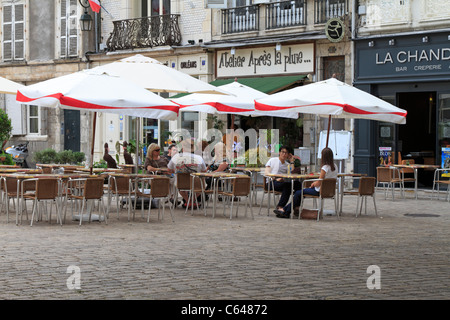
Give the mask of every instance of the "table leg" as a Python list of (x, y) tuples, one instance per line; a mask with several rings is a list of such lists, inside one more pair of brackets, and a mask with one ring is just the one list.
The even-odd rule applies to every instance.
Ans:
[(416, 168), (414, 168), (415, 185), (415, 197), (416, 201), (418, 198), (418, 193), (417, 195), (418, 187), (418, 169)]
[(291, 209), (291, 213), (290, 218), (293, 219), (294, 213), (294, 208), (293, 197), (294, 183), (294, 179), (291, 179), (291, 193), (290, 197)]

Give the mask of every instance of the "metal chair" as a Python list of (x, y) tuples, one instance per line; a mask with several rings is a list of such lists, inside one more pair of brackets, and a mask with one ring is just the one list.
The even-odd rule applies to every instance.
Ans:
[[(435, 169), (433, 182), (433, 186), (431, 199), (433, 199), (435, 190), (437, 191), (437, 198), (439, 201), (439, 196), (440, 186), (441, 184), (446, 185), (447, 185), (447, 200), (450, 201), (450, 168), (438, 168), (440, 169)], [(447, 173), (445, 177), (444, 175), (443, 177), (443, 173)], [(446, 176), (449, 177), (446, 180)]]
[[(394, 190), (395, 184), (399, 184), (400, 190), (403, 197), (404, 197), (403, 192), (403, 185), (401, 177), (401, 174), (398, 168), (392, 167), (377, 167), (377, 179), (376, 186), (377, 188), (379, 184), (382, 184), (385, 192), (385, 199), (387, 199), (387, 189), (388, 189), (391, 188), (392, 192), (392, 200), (394, 200)], [(387, 188), (386, 187), (387, 184)]]
[[(321, 216), (323, 216), (323, 212), (324, 202), (325, 199), (334, 199), (335, 212), (339, 220), (340, 218), (337, 206), (336, 189), (336, 185), (337, 179), (334, 178), (322, 179), (319, 195), (316, 196), (312, 195), (304, 195), (302, 191), (301, 202), (299, 212), (299, 220), (301, 217), (301, 213), (303, 209), (304, 205), (304, 200), (310, 198), (315, 200), (319, 199), (319, 207), (317, 210), (317, 221), (319, 221)], [(303, 186), (311, 182), (321, 180), (319, 179), (308, 179), (303, 181)]]
[[(3, 183), (0, 183), (2, 192), (2, 203), (1, 207), (5, 206), (6, 210), (7, 220), (7, 224), (9, 221), (9, 214), (10, 208), (9, 206), (11, 198), (16, 212), (16, 226), (18, 223), (19, 214), (22, 219), (22, 212), (19, 213), (19, 205), (20, 194), (26, 192), (35, 190), (35, 183), (29, 182), (22, 184), (22, 190), (18, 191), (18, 187), (20, 188), (19, 182), (20, 180), (16, 178), (8, 177), (3, 177)], [(26, 210), (25, 211), (28, 219), (28, 214)], [(13, 200), (17, 198), (17, 201)], [(26, 207), (22, 206), (22, 209)]]
[(108, 202), (106, 214), (109, 218), (109, 211), (111, 202), (113, 195), (116, 199), (117, 215), (117, 219), (119, 219), (119, 207), (121, 208), (123, 207), (122, 202), (119, 205), (120, 196), (123, 202), (125, 196), (127, 199), (127, 206), (131, 206), (131, 199), (132, 187), (133, 185), (128, 177), (123, 177), (109, 176), (108, 181)]
[[(85, 179), (74, 179), (68, 181), (68, 189), (72, 190), (71, 192), (66, 194), (66, 199), (74, 200), (78, 200), (82, 201), (82, 206), (80, 211), (80, 221), (79, 225), (81, 226), (83, 219), (83, 214), (85, 205), (89, 201), (94, 202), (96, 199), (100, 204), (99, 209), (99, 213), (101, 213), (107, 225), (107, 218), (105, 213), (105, 209), (103, 204), (104, 188), (104, 178), (87, 178)], [(89, 211), (89, 217), (88, 221), (91, 222), (92, 214), (92, 205), (90, 209), (85, 209)], [(66, 215), (67, 207), (66, 205), (65, 209), (64, 218)], [(99, 221), (101, 221), (100, 214), (99, 215)], [(72, 185), (75, 183), (77, 185)]]
[[(230, 191), (222, 191), (221, 194), (222, 196), (231, 197), (230, 220), (232, 219), (233, 206), (235, 198), (239, 199), (238, 200), (238, 205), (236, 208), (236, 216), (237, 218), (239, 205), (241, 201), (241, 197), (247, 197), (247, 203), (245, 207), (245, 216), (247, 216), (247, 204), (250, 208), (252, 219), (254, 219), (251, 200), (251, 177), (243, 175), (241, 176), (232, 178), (231, 189)], [(225, 201), (223, 206), (224, 212), (225, 216)]]
[[(264, 176), (263, 174), (264, 179), (263, 188), (263, 195), (260, 204), (259, 215), (261, 214), (262, 204), (264, 202), (264, 198), (265, 194), (268, 194), (268, 198), (267, 213), (268, 217), (270, 214), (270, 208), (271, 206), (270, 195), (272, 192), (273, 201), (275, 205), (276, 201), (276, 196), (280, 196), (282, 193), (274, 190), (274, 186), (272, 177)], [(269, 184), (271, 184), (271, 188), (268, 187)]]
[[(33, 225), (34, 218), (37, 211), (36, 222), (40, 219), (41, 215), (39, 203), (43, 201), (51, 201), (55, 206), (56, 211), (57, 215), (57, 222), (59, 221), (60, 225), (62, 225), (62, 220), (60, 206), (58, 199), (60, 197), (59, 188), (60, 179), (52, 178), (34, 178), (32, 179), (27, 179), (22, 181), (22, 186), (21, 190), (24, 190), (24, 185), (31, 182), (35, 182), (35, 192), (28, 193), (22, 192), (22, 197), (24, 200), (28, 199), (33, 200), (32, 213), (31, 219), (30, 226), (34, 226)], [(52, 206), (50, 206), (50, 212), (48, 218), (49, 223), (51, 223)]]
[[(353, 178), (355, 179), (359, 179), (359, 185), (358, 190), (352, 191), (343, 191), (343, 195), (357, 195), (356, 216), (357, 218), (358, 214), (358, 207), (359, 209), (359, 214), (361, 214), (363, 203), (365, 199), (365, 213), (367, 213), (367, 197), (371, 196), (373, 199), (374, 206), (376, 217), (377, 215), (377, 211), (375, 197), (375, 190), (376, 178), (372, 177), (362, 177), (360, 178)], [(361, 204), (359, 202), (361, 198)]]

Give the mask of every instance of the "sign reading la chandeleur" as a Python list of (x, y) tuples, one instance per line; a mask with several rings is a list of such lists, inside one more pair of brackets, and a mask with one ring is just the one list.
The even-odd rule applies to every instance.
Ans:
[(275, 46), (256, 48), (235, 49), (235, 54), (232, 55), (230, 49), (222, 50), (217, 50), (217, 77), (231, 77), (249, 75), (262, 75), (283, 74), (314, 73), (314, 43), (306, 43), (308, 44), (282, 45), (280, 50), (276, 50)]

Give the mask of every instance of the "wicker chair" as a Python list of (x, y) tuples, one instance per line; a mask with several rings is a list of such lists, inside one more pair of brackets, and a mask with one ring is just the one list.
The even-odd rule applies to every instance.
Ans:
[[(103, 216), (106, 224), (107, 224), (107, 219), (103, 203), (104, 187), (103, 189), (104, 182), (104, 178), (89, 178), (85, 179), (77, 179), (69, 180), (68, 185), (68, 189), (74, 190), (75, 187), (76, 189), (81, 181), (78, 192), (73, 192), (67, 193), (66, 198), (68, 200), (78, 200), (82, 201), (82, 204), (79, 217), (80, 221), (79, 225), (81, 226), (83, 219), (83, 215), (85, 204), (89, 201), (94, 202), (96, 199), (100, 204), (99, 209)], [(92, 212), (92, 207), (89, 211), (89, 217), (88, 221), (91, 222)], [(64, 217), (66, 215), (67, 207), (66, 205)], [(74, 182), (77, 186), (73, 186)], [(99, 222), (101, 220), (99, 214)]]
[(132, 185), (133, 185), (128, 177), (123, 177), (109, 176), (108, 181), (108, 202), (106, 214), (109, 218), (109, 211), (112, 198), (114, 196), (116, 199), (117, 215), (117, 219), (119, 219), (119, 207), (122, 208), (122, 202), (119, 204), (120, 197), (122, 197), (122, 201), (126, 196), (127, 198), (127, 206), (130, 207), (131, 205), (131, 201), (130, 197), (132, 192)]
[[(323, 179), (321, 183), (320, 192), (318, 196), (310, 195), (304, 195), (302, 191), (301, 203), (299, 211), (299, 220), (301, 217), (301, 213), (303, 209), (305, 200), (308, 199), (319, 200), (319, 207), (317, 211), (317, 221), (319, 221), (321, 216), (323, 216), (323, 212), (324, 202), (325, 199), (333, 199), (334, 201), (335, 211), (339, 220), (340, 218), (337, 206), (336, 189), (336, 178), (329, 178), (327, 179)], [(312, 181), (316, 181), (320, 179), (308, 179), (303, 181), (304, 186)]]
[[(11, 198), (13, 201), (13, 205), (16, 211), (16, 224), (18, 224), (18, 219), (20, 213), (21, 219), (23, 214), (19, 212), (19, 200), (20, 196), (18, 196), (17, 189), (19, 179), (9, 177), (5, 177), (0, 184), (0, 189), (2, 194), (1, 199), (2, 197), (2, 203), (0, 208), (0, 212), (3, 208), (4, 205), (6, 209), (7, 221), (8, 224), (9, 220), (9, 212), (10, 210), (9, 205)], [(31, 181), (22, 184), (22, 188), (19, 192), (19, 195), (23, 193), (35, 190), (35, 183)], [(28, 219), (28, 214), (26, 210), (25, 211)], [(17, 199), (17, 203), (13, 199)], [(25, 206), (22, 207), (25, 208)]]
[[(144, 178), (138, 179), (142, 184), (142, 191), (138, 189), (135, 190), (135, 198), (139, 197), (142, 198), (148, 198), (149, 200), (147, 222), (151, 221), (150, 220), (150, 216), (152, 204), (152, 199), (159, 199), (158, 212), (158, 221), (160, 218), (160, 209), (162, 203), (163, 209), (162, 217), (163, 219), (165, 208), (165, 203), (168, 202), (173, 223), (174, 221), (172, 204), (169, 202), (170, 194), (170, 180), (168, 177), (160, 176), (162, 177)], [(144, 192), (144, 186), (149, 183), (150, 185), (150, 192), (148, 193)], [(142, 204), (142, 211), (144, 206)]]
[[(37, 211), (36, 220), (37, 222), (41, 217), (39, 202), (44, 201), (52, 201), (55, 207), (57, 214), (57, 220), (62, 226), (62, 220), (60, 206), (58, 199), (59, 195), (59, 179), (53, 178), (35, 178), (33, 179), (27, 179), (22, 182), (23, 186), (32, 181), (35, 183), (35, 192), (27, 193), (23, 192), (22, 196), (24, 200), (33, 200), (33, 205), (30, 226), (32, 226), (34, 219), (36, 211)], [(51, 223), (51, 218), (52, 206), (50, 206), (50, 212), (48, 218), (49, 223)]]
[[(247, 216), (247, 204), (250, 208), (250, 211), (253, 219), (254, 219), (251, 200), (251, 179), (249, 176), (243, 175), (241, 176), (232, 178), (231, 189), (230, 191), (222, 191), (221, 194), (222, 196), (231, 198), (230, 219), (232, 219), (233, 206), (235, 198), (239, 199), (238, 200), (238, 205), (236, 208), (236, 216), (237, 218), (239, 205), (241, 201), (241, 197), (247, 197), (247, 203), (245, 207), (245, 216)], [(224, 212), (225, 216), (225, 200), (223, 206)]]
[[(376, 178), (372, 177), (361, 177), (359, 180), (359, 185), (358, 190), (350, 191), (344, 191), (343, 194), (346, 195), (357, 195), (356, 216), (357, 218), (358, 214), (358, 207), (359, 209), (359, 214), (361, 214), (363, 203), (365, 199), (365, 213), (367, 213), (367, 197), (371, 196), (373, 199), (375, 213), (377, 216), (377, 211), (375, 197), (375, 190)], [(361, 205), (359, 202), (361, 198)]]
[(447, 198), (449, 202), (450, 200), (450, 178), (445, 178), (442, 173), (446, 173), (450, 172), (450, 168), (438, 168), (440, 169), (436, 169), (434, 173), (433, 186), (431, 199), (433, 199), (435, 190), (437, 191), (437, 198), (439, 201), (439, 188), (440, 184), (447, 185)]
[(382, 184), (385, 192), (385, 200), (387, 197), (387, 189), (391, 188), (392, 192), (392, 200), (394, 200), (394, 190), (395, 184), (399, 184), (402, 196), (403, 196), (403, 184), (402, 182), (400, 170), (398, 168), (390, 167), (377, 167), (377, 181), (376, 186), (378, 187), (379, 184)]

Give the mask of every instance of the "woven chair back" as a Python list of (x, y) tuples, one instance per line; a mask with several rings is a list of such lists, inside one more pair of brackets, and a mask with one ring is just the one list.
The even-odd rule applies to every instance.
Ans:
[(116, 184), (117, 186), (117, 192), (120, 193), (128, 193), (129, 191), (129, 179), (126, 177), (115, 177), (110, 180), (111, 191), (116, 192)]
[(362, 177), (360, 180), (359, 188), (358, 191), (359, 195), (365, 196), (366, 195), (373, 195), (375, 191), (375, 189), (376, 179), (373, 177)]
[(55, 199), (58, 195), (58, 180), (55, 178), (39, 178), (36, 182), (36, 199), (39, 200), (48, 200)]
[(321, 186), (320, 189), (320, 194), (321, 198), (331, 198), (335, 196), (336, 190), (336, 179), (334, 178), (329, 178), (331, 179), (326, 179), (322, 180)]
[(244, 177), (238, 177), (233, 180), (233, 195), (236, 196), (248, 196), (250, 192), (251, 181), (250, 177), (246, 176), (242, 176)]
[(153, 198), (159, 198), (166, 197), (169, 195), (170, 185), (170, 179), (166, 177), (163, 177), (159, 178), (155, 178), (151, 180), (150, 187), (150, 193)]
[(177, 188), (180, 190), (186, 190), (191, 189), (191, 178), (190, 173), (184, 173), (179, 172), (181, 173), (177, 173)]
[(84, 198), (87, 199), (99, 199), (103, 197), (103, 192), (104, 179), (102, 178), (88, 178), (90, 179), (86, 179), (84, 187)]

